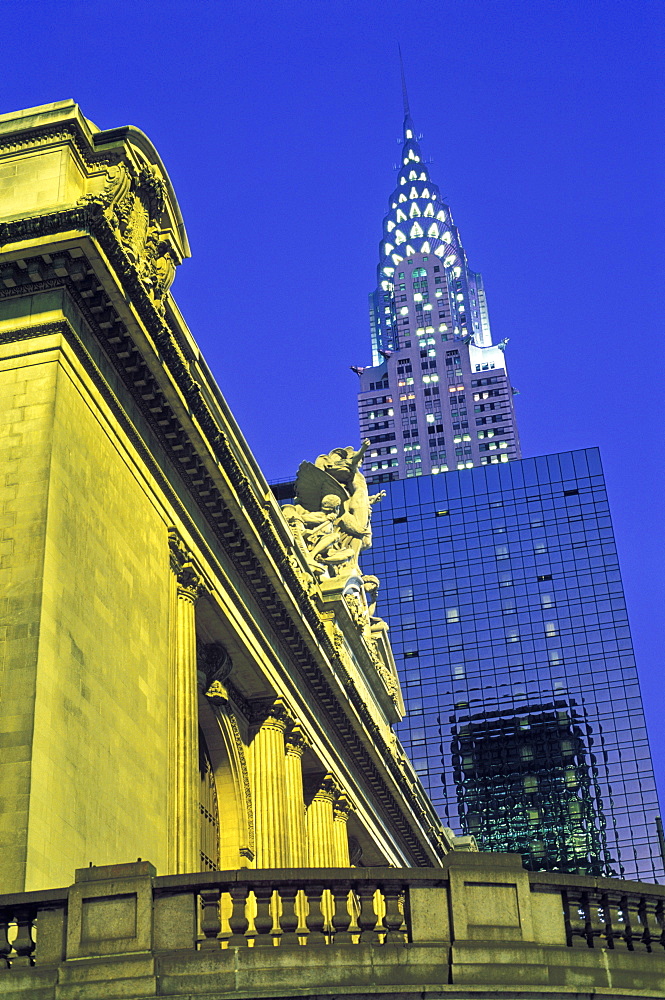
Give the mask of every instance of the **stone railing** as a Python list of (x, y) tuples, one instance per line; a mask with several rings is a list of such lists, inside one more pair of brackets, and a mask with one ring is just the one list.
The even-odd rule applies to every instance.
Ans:
[(464, 853), (449, 855), (444, 869), (314, 869), (214, 872), (158, 877), (148, 862), (78, 870), (75, 884), (67, 889), (0, 896), (0, 1000), (71, 1000), (125, 997), (204, 997), (208, 1000), (237, 997), (349, 995), (370, 992), (420, 994), (442, 989), (461, 998), (468, 986), (513, 996), (546, 992), (558, 995), (619, 991), (622, 997), (662, 997), (665, 992), (665, 887), (552, 874), (530, 875), (521, 868), (519, 856)]
[(575, 876), (541, 874), (530, 876), (532, 891), (560, 894), (567, 946), (574, 947), (601, 948), (660, 953), (665, 947), (665, 887), (600, 878), (594, 879), (581, 879)]

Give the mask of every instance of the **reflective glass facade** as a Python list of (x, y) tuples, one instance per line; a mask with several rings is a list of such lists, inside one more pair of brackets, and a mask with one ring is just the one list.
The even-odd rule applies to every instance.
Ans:
[(658, 806), (643, 711), (605, 485), (597, 448), (386, 483), (387, 497), (373, 508), (374, 546), (363, 555), (363, 570), (381, 578), (378, 613), (392, 626), (390, 634), (408, 711), (397, 731), (445, 824), (457, 832), (474, 834), (482, 849), (520, 851), (528, 868), (612, 875), (650, 880), (664, 875), (655, 822)]

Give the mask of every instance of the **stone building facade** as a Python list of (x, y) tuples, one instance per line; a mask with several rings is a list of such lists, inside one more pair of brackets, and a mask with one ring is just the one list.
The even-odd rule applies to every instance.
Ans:
[[(356, 560), (345, 558), (341, 534), (328, 539), (320, 526), (316, 551), (286, 523), (169, 291), (177, 266), (189, 251), (183, 220), (167, 173), (149, 139), (135, 127), (100, 131), (69, 101), (0, 117), (0, 518), (1, 659), (0, 884), (6, 893), (69, 883), (80, 866), (149, 858), (161, 874), (218, 869), (364, 864), (439, 865), (452, 845), (390, 729), (404, 710), (383, 624), (373, 619)], [(350, 502), (342, 471), (334, 469), (342, 507)]]

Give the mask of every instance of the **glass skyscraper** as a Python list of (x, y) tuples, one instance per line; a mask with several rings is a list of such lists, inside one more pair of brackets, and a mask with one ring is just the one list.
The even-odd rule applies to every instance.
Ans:
[(464, 834), (474, 834), (481, 849), (521, 852), (528, 868), (653, 880), (664, 875), (656, 828), (658, 804), (636, 668), (600, 458), (596, 448), (385, 483), (387, 497), (374, 507), (373, 546), (363, 555), (363, 570), (380, 578), (379, 614), (388, 621), (408, 713), (397, 731), (445, 824)]

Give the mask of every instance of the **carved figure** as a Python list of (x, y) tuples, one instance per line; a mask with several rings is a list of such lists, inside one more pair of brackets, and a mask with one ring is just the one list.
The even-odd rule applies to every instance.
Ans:
[(313, 573), (321, 575), (327, 566), (332, 575), (336, 575), (344, 565), (354, 558), (354, 550), (343, 544), (341, 533), (338, 526), (341, 504), (340, 498), (335, 493), (322, 497), (320, 510), (311, 511), (299, 504), (285, 506), (283, 510), (306, 554), (308, 563)]
[(376, 576), (366, 575), (362, 578), (367, 601), (368, 611), (370, 618), (374, 618), (376, 614), (377, 599), (380, 582)]
[[(316, 561), (329, 567), (332, 575), (359, 574), (358, 557), (361, 550), (371, 545), (371, 506), (386, 493), (369, 496), (366, 480), (360, 471), (361, 462), (370, 442), (366, 440), (356, 452), (352, 447), (338, 448), (318, 457), (314, 463), (303, 462), (299, 468), (296, 485), (297, 501), (286, 514), (300, 519), (302, 523), (301, 537), (311, 556)], [(335, 497), (338, 503), (338, 514), (333, 518)]]

